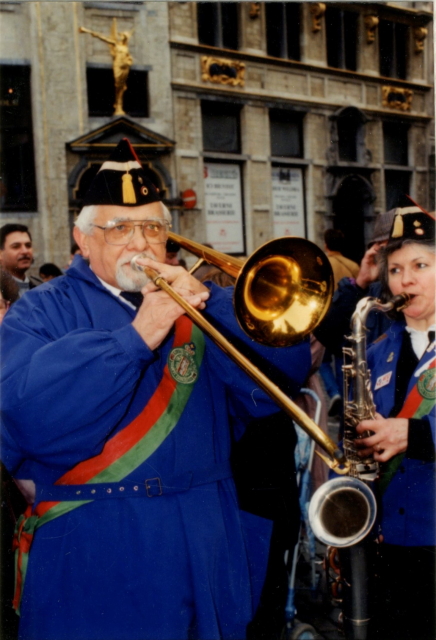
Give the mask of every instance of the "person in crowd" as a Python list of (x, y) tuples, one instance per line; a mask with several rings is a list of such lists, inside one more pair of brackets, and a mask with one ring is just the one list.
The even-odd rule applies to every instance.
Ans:
[(327, 229), (324, 234), (325, 251), (331, 265), (333, 271), (335, 288), (336, 290), (340, 280), (344, 277), (349, 277), (356, 278), (359, 272), (359, 265), (355, 262), (347, 258), (342, 254), (345, 249), (345, 237), (341, 230), (337, 229)]
[[(183, 268), (165, 264), (167, 232), (170, 216), (127, 140), (123, 139), (91, 183), (73, 233), (82, 251), (64, 276), (46, 283), (22, 298), (8, 313), (2, 325), (3, 367), (1, 372), (2, 412), (2, 459), (13, 477), (35, 483), (33, 502), (19, 521), (15, 539), (18, 576), (13, 604), (20, 613), (20, 635), (22, 639), (67, 640), (192, 640), (244, 638), (258, 602), (265, 576), (272, 521), (240, 510), (229, 461), (232, 441), (240, 437), (248, 421), (275, 413), (276, 406), (189, 318), (175, 300), (152, 283), (150, 269), (156, 270), (193, 308), (202, 309), (227, 337), (237, 340), (254, 360), (268, 364), (268, 372), (290, 396), (296, 394), (310, 367), (309, 342), (278, 350), (254, 343), (240, 328), (234, 314), (231, 290), (210, 283), (202, 284)], [(148, 273), (134, 268), (132, 258)]]
[(380, 253), (380, 279), (384, 300), (404, 292), (411, 297), (405, 309), (394, 314), (396, 318), (388, 329), (368, 351), (368, 366), (370, 370), (376, 413), (375, 419), (362, 421), (356, 429), (360, 436), (369, 429), (371, 435), (355, 441), (362, 456), (371, 455), (381, 464), (380, 488), (381, 498), (380, 590), (378, 594), (378, 612), (371, 638), (379, 640), (429, 640), (434, 638), (435, 628), (435, 423), (436, 356), (435, 351), (435, 218), (416, 206), (397, 210), (388, 243)]
[[(325, 251), (331, 265), (333, 271), (335, 287), (337, 289), (339, 283), (342, 278), (357, 278), (359, 271), (359, 265), (343, 255), (345, 244), (345, 237), (341, 230), (337, 229), (327, 229), (324, 235)], [(342, 386), (343, 382), (342, 371), (342, 356), (333, 356), (329, 350), (326, 349), (323, 361), (320, 368), (320, 372), (329, 401), (328, 415), (333, 417), (342, 413), (343, 404), (342, 401)]]
[(19, 287), (20, 297), (27, 291), (39, 285), (42, 281), (38, 278), (34, 276), (27, 276), (26, 273), (33, 263), (33, 253), (32, 238), (27, 226), (16, 223), (10, 223), (3, 225), (0, 229), (0, 263), (4, 271), (9, 273), (15, 280)]
[(39, 276), (43, 282), (46, 282), (62, 275), (63, 275), (62, 270), (53, 263), (45, 263), (40, 267), (39, 272)]

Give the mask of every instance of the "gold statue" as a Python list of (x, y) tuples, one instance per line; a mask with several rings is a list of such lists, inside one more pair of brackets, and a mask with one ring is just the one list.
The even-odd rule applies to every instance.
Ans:
[(110, 37), (106, 36), (83, 27), (78, 28), (81, 33), (88, 33), (94, 37), (98, 38), (110, 45), (110, 52), (113, 59), (113, 68), (115, 87), (115, 92), (114, 115), (124, 115), (123, 104), (123, 95), (127, 88), (127, 79), (133, 59), (128, 49), (128, 42), (133, 33), (133, 30), (129, 32), (117, 32), (116, 18), (113, 18), (112, 28)]

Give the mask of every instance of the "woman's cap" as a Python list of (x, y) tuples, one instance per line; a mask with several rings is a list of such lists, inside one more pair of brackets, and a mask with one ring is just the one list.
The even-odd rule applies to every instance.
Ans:
[(409, 207), (396, 209), (391, 231), (390, 234), (390, 240), (408, 239), (418, 241), (435, 240), (435, 218), (429, 213), (418, 206)]
[(83, 206), (92, 205), (109, 205), (135, 207), (161, 200), (158, 188), (153, 184), (143, 168), (128, 138), (122, 138), (108, 160), (104, 162), (92, 182), (84, 198)]

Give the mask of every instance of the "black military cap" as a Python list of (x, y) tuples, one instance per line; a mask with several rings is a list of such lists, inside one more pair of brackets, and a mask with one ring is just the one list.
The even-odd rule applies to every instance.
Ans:
[(161, 200), (158, 189), (150, 180), (143, 168), (131, 144), (127, 138), (123, 138), (119, 143), (108, 161), (103, 163), (85, 195), (84, 205), (109, 205), (135, 207)]

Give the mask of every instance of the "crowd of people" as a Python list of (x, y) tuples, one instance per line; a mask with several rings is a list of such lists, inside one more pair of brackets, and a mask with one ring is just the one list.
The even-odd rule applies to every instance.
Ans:
[[(4, 603), (4, 621), (21, 640), (267, 640), (279, 638), (284, 622), (287, 576), (283, 553), (296, 542), (300, 518), (292, 452), (296, 440), (291, 421), (187, 316), (177, 302), (154, 284), (152, 274), (157, 272), (194, 308), (202, 311), (216, 327), (298, 404), (301, 387), (317, 384), (325, 403), (321, 425), (327, 430), (327, 411), (336, 416), (343, 399), (340, 377), (341, 351), (357, 301), (371, 294), (384, 300), (403, 292), (409, 295), (408, 305), (392, 317), (376, 312), (368, 319), (368, 357), (376, 416), (356, 427), (356, 445), (361, 456), (371, 456), (380, 463), (377, 580), (370, 640), (426, 640), (434, 637), (435, 557), (434, 511), (435, 293), (434, 216), (416, 205), (379, 215), (370, 244), (360, 266), (344, 257), (342, 232), (326, 231), (325, 249), (334, 273), (335, 291), (330, 311), (310, 337), (293, 346), (276, 349), (253, 342), (236, 322), (232, 299), (232, 279), (210, 265), (192, 275), (181, 262), (178, 244), (167, 238), (171, 217), (127, 140), (122, 140), (94, 178), (75, 224), (71, 264), (63, 270), (50, 263), (40, 266), (40, 281), (26, 274), (33, 263), (32, 238), (24, 225), (4, 225), (0, 231), (0, 283), (2, 430), (2, 474), (20, 493), (13, 542), (2, 541), (10, 561), (3, 564), (4, 593), (11, 594), (12, 604)], [(12, 606), (20, 617), (17, 632), (8, 612)], [(318, 484), (327, 479), (326, 466), (313, 477)], [(13, 534), (7, 526), (2, 536)]]

